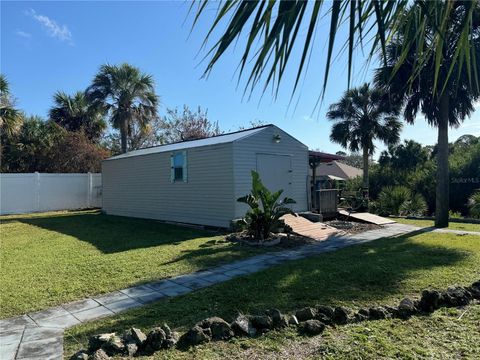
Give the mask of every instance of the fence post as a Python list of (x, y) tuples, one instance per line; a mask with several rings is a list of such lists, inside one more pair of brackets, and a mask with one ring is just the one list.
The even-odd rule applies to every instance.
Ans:
[(88, 172), (87, 175), (88, 176), (87, 181), (88, 185), (87, 190), (87, 208), (89, 208), (91, 207), (92, 189), (93, 186), (92, 181), (92, 173), (90, 172)]
[(36, 211), (39, 212), (41, 211), (40, 204), (40, 174), (39, 172), (35, 172), (34, 174), (35, 178), (35, 182), (34, 191), (35, 197)]

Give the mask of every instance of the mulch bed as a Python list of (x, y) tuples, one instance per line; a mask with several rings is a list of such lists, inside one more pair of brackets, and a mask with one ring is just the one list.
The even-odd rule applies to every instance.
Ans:
[(262, 242), (249, 236), (247, 232), (243, 231), (244, 232), (232, 233), (226, 236), (226, 240), (234, 242), (237, 242), (251, 246), (277, 247), (284, 248), (290, 248), (297, 247), (302, 245), (316, 243), (317, 241), (308, 237), (292, 234), (288, 235), (283, 233), (274, 234), (268, 239)]
[(336, 228), (347, 234), (356, 234), (367, 231), (372, 230), (380, 229), (381, 226), (373, 224), (357, 222), (355, 221), (349, 221), (336, 219), (334, 220), (323, 222), (327, 225)]

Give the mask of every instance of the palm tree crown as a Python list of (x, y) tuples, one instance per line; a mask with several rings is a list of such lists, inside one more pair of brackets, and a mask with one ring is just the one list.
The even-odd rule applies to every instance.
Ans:
[(10, 137), (16, 134), (20, 129), (21, 125), (23, 121), (23, 117), (20, 111), (14, 108), (14, 102), (11, 96), (8, 82), (4, 75), (0, 73), (0, 127), (1, 131), (5, 136)]
[(54, 106), (49, 110), (49, 115), (52, 120), (67, 130), (74, 132), (83, 131), (88, 138), (93, 141), (98, 141), (106, 128), (106, 124), (100, 112), (90, 106), (84, 92), (79, 91), (72, 96), (60, 91), (54, 94)]
[(368, 157), (374, 153), (375, 149), (374, 140), (379, 140), (383, 142), (387, 145), (391, 145), (399, 142), (402, 125), (398, 118), (399, 108), (392, 105), (385, 92), (376, 88), (371, 88), (369, 84), (365, 84), (360, 87), (351, 89), (346, 91), (340, 101), (331, 105), (327, 114), (327, 118), (335, 122), (332, 128), (330, 139), (353, 152), (363, 151), (364, 174), (363, 183), (364, 188), (368, 188)]
[(128, 64), (123, 64), (118, 66), (105, 64), (101, 66), (91, 85), (86, 92), (88, 100), (92, 103), (94, 108), (99, 110), (109, 116), (113, 127), (120, 130), (122, 147), (122, 152), (127, 152), (127, 140), (130, 133), (133, 122), (135, 122), (141, 126), (146, 128), (150, 120), (157, 116), (158, 96), (155, 94), (153, 76), (142, 73), (139, 69)]
[[(386, 64), (376, 71), (375, 80), (377, 86), (381, 86), (404, 105), (404, 117), (408, 122), (413, 123), (418, 113), (422, 113), (429, 124), (438, 128), (436, 193), (435, 226), (440, 227), (448, 227), (449, 197), (448, 126), (458, 127), (474, 110), (474, 103), (480, 96), (478, 75), (480, 71), (480, 6), (478, 2), (449, 2), (451, 8), (447, 17), (443, 19), (432, 16), (426, 16), (424, 7), (419, 4), (415, 4), (399, 18), (397, 35), (393, 37), (386, 50)], [(469, 59), (459, 60), (458, 53), (468, 44)], [(442, 38), (434, 37), (439, 25), (444, 29)], [(464, 23), (471, 18), (470, 30), (465, 32)], [(414, 21), (405, 21), (412, 18), (421, 19), (421, 25)]]

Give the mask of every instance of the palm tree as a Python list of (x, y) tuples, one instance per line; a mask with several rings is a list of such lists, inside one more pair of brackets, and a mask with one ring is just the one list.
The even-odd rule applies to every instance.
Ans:
[(3, 74), (0, 74), (0, 127), (2, 134), (8, 138), (18, 133), (20, 129), (23, 119), (22, 113), (18, 110), (14, 108), (14, 101), (13, 101), (10, 93), (8, 81)]
[[(282, 0), (260, 1), (243, 0), (235, 1), (224, 0), (220, 2), (204, 0), (192, 3), (190, 11), (194, 12), (193, 27), (197, 24), (200, 17), (205, 15), (212, 24), (205, 37), (204, 46), (212, 39), (213, 46), (208, 51), (210, 58), (206, 67), (205, 75), (212, 69), (229, 49), (235, 46), (235, 53), (239, 53), (239, 44), (245, 43), (241, 56), (239, 70), (239, 78), (249, 69), (245, 90), (252, 89), (260, 83), (261, 77), (265, 75), (264, 91), (271, 85), (278, 91), (282, 78), (290, 78), (293, 73), (286, 71), (288, 63), (297, 62), (293, 91), (294, 93), (304, 72), (308, 69), (308, 63), (318, 64), (315, 54), (324, 54), (325, 66), (322, 93), (325, 91), (335, 48), (348, 53), (348, 85), (350, 82), (355, 54), (354, 50), (360, 48), (362, 54), (366, 53), (369, 61), (379, 50), (382, 54), (382, 62), (386, 62), (386, 47), (388, 40), (398, 32), (400, 15), (413, 4), (422, 7), (424, 13), (418, 18), (415, 13), (410, 13), (401, 21), (418, 24), (417, 32), (411, 32), (407, 34), (404, 50), (408, 49), (412, 41), (425, 32), (428, 25), (426, 19), (436, 22), (432, 35), (432, 45), (435, 51), (421, 53), (424, 61), (437, 61), (433, 71), (434, 77), (438, 76), (441, 67), (448, 70), (448, 78), (458, 76), (462, 69), (470, 72), (475, 87), (480, 90), (479, 74), (475, 70), (476, 65), (472, 53), (473, 34), (479, 26), (472, 13), (479, 1), (459, 1), (399, 0), (391, 1), (369, 0), (298, 1)], [(463, 41), (456, 44), (456, 57), (454, 62), (447, 63), (440, 57), (435, 58), (435, 53), (442, 52), (442, 40), (448, 29), (444, 26), (452, 11), (453, 4), (462, 3), (465, 9), (458, 29)], [(314, 47), (328, 43), (325, 51), (313, 52)], [(299, 56), (291, 56), (294, 47), (300, 50)], [(414, 71), (408, 76), (413, 80), (418, 72)], [(415, 65), (415, 71), (421, 67), (421, 61)], [(217, 10), (212, 19), (211, 10)], [(441, 84), (437, 82), (435, 87), (436, 91)]]
[(128, 137), (131, 131), (131, 126), (135, 122), (142, 127), (147, 127), (150, 120), (157, 116), (158, 97), (155, 93), (154, 86), (154, 82), (152, 76), (143, 73), (137, 68), (125, 63), (118, 66), (105, 64), (101, 66), (90, 87), (86, 90), (87, 98), (91, 102), (93, 107), (108, 115), (113, 127), (120, 130), (122, 153), (127, 151)]
[[(439, 40), (434, 35), (440, 19), (427, 17), (423, 6), (415, 5), (399, 19), (399, 28), (397, 34), (388, 45), (386, 51), (386, 64), (376, 71), (375, 80), (378, 85), (383, 87), (404, 104), (404, 116), (407, 122), (413, 123), (418, 113), (422, 113), (429, 124), (438, 128), (438, 137), (436, 157), (437, 164), (436, 191), (435, 227), (448, 227), (449, 205), (449, 197), (448, 126), (457, 127), (474, 111), (473, 105), (480, 95), (477, 76), (480, 71), (480, 7), (477, 1), (472, 9), (469, 2), (451, 2), (451, 10), (443, 26), (445, 30), (443, 38)], [(469, 60), (473, 65), (473, 73), (469, 64), (458, 61), (458, 52), (466, 40), (466, 33), (462, 31), (466, 15), (470, 12), (473, 19), (473, 28), (470, 34), (471, 56)], [(417, 23), (405, 20), (412, 17), (421, 19), (425, 24), (420, 30)], [(435, 44), (438, 40), (442, 44), (440, 51)], [(410, 37), (410, 33), (417, 33), (417, 37)], [(454, 72), (456, 76), (450, 76), (450, 68)], [(421, 56), (429, 52), (430, 56)], [(411, 73), (415, 73), (415, 77), (411, 78)], [(439, 71), (435, 73), (437, 66)]]
[(92, 107), (90, 105), (86, 97), (84, 92), (78, 91), (72, 96), (60, 91), (55, 93), (54, 98), (54, 106), (49, 110), (49, 115), (52, 120), (67, 130), (73, 132), (83, 131), (88, 139), (93, 142), (97, 142), (100, 138), (106, 128), (106, 123), (101, 113)]
[(373, 155), (375, 149), (374, 140), (379, 140), (388, 145), (392, 145), (399, 142), (402, 125), (398, 118), (399, 110), (397, 106), (393, 106), (386, 95), (382, 90), (375, 88), (372, 89), (368, 83), (366, 83), (358, 88), (354, 88), (346, 91), (340, 101), (331, 105), (327, 114), (327, 118), (335, 122), (332, 128), (330, 140), (353, 152), (362, 151), (363, 155), (363, 186), (365, 194), (368, 196), (369, 179), (369, 156)]

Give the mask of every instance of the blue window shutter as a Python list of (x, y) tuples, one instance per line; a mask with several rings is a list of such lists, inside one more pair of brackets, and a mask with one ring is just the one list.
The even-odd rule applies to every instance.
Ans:
[(188, 177), (187, 170), (188, 172), (187, 161), (187, 151), (184, 151), (182, 152), (183, 156), (183, 172), (182, 170), (183, 176), (183, 182), (187, 182)]
[(173, 183), (175, 181), (175, 177), (174, 160), (174, 156), (173, 152), (170, 156), (171, 169), (170, 174), (170, 181)]

